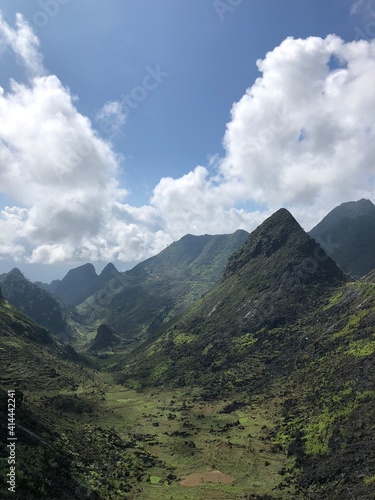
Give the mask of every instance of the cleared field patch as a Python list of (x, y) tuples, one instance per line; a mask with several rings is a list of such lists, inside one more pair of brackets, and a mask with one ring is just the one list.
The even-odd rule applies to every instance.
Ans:
[(220, 471), (216, 470), (204, 472), (198, 473), (193, 473), (183, 478), (179, 483), (183, 486), (198, 486), (205, 483), (232, 484), (235, 480), (232, 476), (225, 474)]

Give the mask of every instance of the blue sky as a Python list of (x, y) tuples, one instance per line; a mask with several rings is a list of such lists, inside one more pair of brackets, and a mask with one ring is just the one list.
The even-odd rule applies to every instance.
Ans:
[[(371, 179), (371, 150), (365, 158), (353, 152), (352, 165), (345, 167), (344, 183), (340, 174), (340, 157), (333, 158), (316, 131), (327, 127), (327, 137), (331, 132), (336, 152), (351, 138), (363, 149), (363, 141), (371, 142), (373, 131), (360, 133), (331, 129), (337, 103), (333, 97), (326, 97), (330, 121), (318, 125), (311, 111), (317, 102), (306, 103), (313, 91), (297, 76), (310, 73), (328, 86), (335, 75), (342, 80), (337, 91), (354, 104), (347, 117), (337, 116), (337, 122), (355, 120), (372, 105), (370, 84), (361, 81), (360, 72), (373, 63), (374, 51), (372, 41), (375, 31), (375, 6), (372, 1), (354, 0), (221, 0), (4, 0), (0, 8), (3, 18), (0, 40), (0, 85), (4, 90), (2, 142), (10, 145), (0, 157), (0, 209), (11, 208), (3, 214), (0, 271), (6, 271), (13, 262), (33, 278), (39, 273), (50, 277), (89, 259), (100, 268), (110, 259), (122, 269), (157, 252), (185, 233), (230, 232), (240, 227), (250, 230), (281, 205), (288, 207), (308, 230), (338, 203), (357, 197), (373, 197), (374, 187)], [(289, 171), (284, 163), (277, 166), (279, 141), (278, 120), (289, 133), (301, 124), (304, 152), (289, 148)], [(304, 90), (305, 114), (294, 123), (296, 113), (289, 115), (288, 96), (283, 85), (291, 74)], [(354, 88), (344, 87), (344, 75), (338, 72), (337, 58), (327, 57), (327, 53), (343, 58), (343, 69), (361, 60), (363, 67), (354, 74), (359, 88), (365, 87), (364, 102), (354, 102)], [(243, 147), (258, 151), (264, 137), (266, 147), (256, 166), (245, 171), (250, 159), (243, 156)], [(61, 145), (75, 159), (59, 177), (51, 177), (51, 164), (65, 165)], [(319, 174), (322, 184), (315, 185), (316, 167), (311, 158), (316, 153), (315, 159), (333, 166)], [(315, 36), (317, 41), (298, 49), (296, 42), (286, 43), (288, 37), (305, 40)], [(361, 38), (367, 45), (360, 54), (345, 45)], [(10, 84), (12, 78), (30, 91), (26, 98)], [(57, 96), (33, 114), (43, 94)], [(17, 120), (10, 108), (18, 97), (23, 102)], [(323, 66), (312, 53), (319, 54), (330, 73), (319, 76)], [(23, 32), (15, 26), (16, 13), (22, 14)], [(275, 173), (266, 160), (270, 151), (274, 152)], [(25, 63), (25, 48), (20, 41), (35, 49)], [(253, 89), (256, 97), (248, 103), (245, 89)], [(42, 125), (45, 135), (30, 132), (30, 128)], [(32, 158), (31, 139), (41, 150)], [(274, 53), (263, 69), (256, 63)], [(294, 61), (287, 75), (288, 54), (294, 54)], [(17, 140), (8, 134), (12, 128), (20, 130)], [(55, 120), (52, 128), (46, 114), (49, 109)], [(336, 34), (336, 41), (318, 42)], [(261, 138), (253, 139), (258, 130), (265, 132)], [(69, 119), (69, 135), (62, 129)], [(14, 160), (13, 174), (6, 171)], [(300, 179), (297, 188), (289, 179)], [(233, 103), (240, 103), (234, 116)], [(296, 85), (297, 100), (301, 89)], [(100, 185), (104, 194), (100, 201)]]

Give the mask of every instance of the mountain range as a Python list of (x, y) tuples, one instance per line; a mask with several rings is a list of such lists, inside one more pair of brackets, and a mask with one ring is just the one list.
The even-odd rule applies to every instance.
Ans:
[(113, 266), (107, 279), (97, 291), (78, 306), (77, 310), (88, 327), (89, 334), (92, 339), (93, 331), (89, 329), (92, 324), (96, 328), (101, 323), (107, 323), (121, 338), (135, 338), (150, 334), (163, 324), (167, 322), (175, 315), (180, 313), (207, 291), (217, 280), (223, 271), (230, 255), (244, 242), (248, 235), (245, 231), (240, 230), (230, 235), (208, 235), (198, 236), (188, 235), (170, 245), (159, 254), (137, 265), (131, 270), (120, 274)]
[[(264, 353), (263, 342), (267, 338), (273, 358), (276, 352), (272, 345), (269, 332), (273, 331), (278, 343), (287, 339), (286, 325), (297, 322), (300, 317), (315, 309), (333, 289), (346, 281), (346, 277), (333, 261), (320, 249), (315, 241), (307, 235), (288, 211), (282, 208), (255, 230), (247, 240), (230, 258), (221, 280), (200, 300), (193, 305), (178, 321), (174, 323), (149, 348), (150, 340), (146, 339), (149, 354), (146, 363), (134, 357), (134, 364), (129, 365), (129, 376), (139, 384), (148, 372), (147, 383), (170, 383), (177, 378), (176, 383), (185, 385), (199, 383), (211, 388), (214, 380), (217, 394), (222, 396), (232, 387), (240, 387), (248, 382), (254, 385), (254, 370), (264, 380), (264, 367), (259, 358), (243, 357), (261, 344)], [(144, 350), (143, 346), (138, 349), (142, 358)], [(243, 360), (247, 364), (241, 367)], [(247, 365), (250, 361), (253, 367)]]
[(222, 279), (178, 320), (147, 340), (128, 356), (127, 360), (119, 363), (117, 381), (140, 389), (147, 386), (202, 387), (205, 400), (230, 399), (235, 401), (225, 410), (230, 413), (256, 402), (257, 411), (273, 401), (277, 424), (265, 439), (294, 457), (298, 474), (297, 483), (308, 499), (371, 498), (375, 491), (374, 471), (375, 457), (373, 418), (375, 414), (374, 372), (375, 356), (375, 271), (360, 281), (351, 283), (334, 262), (302, 229), (288, 212), (282, 209), (266, 220), (230, 258)]
[[(375, 268), (362, 276), (371, 264), (372, 202), (362, 200), (337, 207), (308, 235), (289, 212), (281, 208), (250, 234), (242, 231), (222, 236), (187, 236), (126, 273), (120, 273), (110, 265), (98, 276), (90, 264), (72, 271), (62, 281), (49, 285), (63, 295), (75, 290), (69, 306), (80, 319), (77, 336), (71, 342), (81, 350), (80, 355), (0, 298), (0, 353), (1, 359), (0, 402), (4, 407), (8, 387), (16, 388), (19, 443), (17, 481), (21, 495), (44, 499), (64, 498), (256, 499), (367, 500), (375, 497)], [(336, 233), (333, 228), (349, 226), (348, 220), (358, 221), (359, 232)], [(347, 247), (350, 258), (338, 262), (333, 252)], [(367, 251), (360, 279), (354, 279), (359, 268), (361, 248)], [(5, 477), (6, 464), (1, 460), (0, 481)], [(367, 237), (368, 245), (355, 239)], [(1, 423), (3, 435), (6, 431), (4, 418)], [(126, 339), (137, 340), (128, 345)]]
[(100, 275), (97, 274), (93, 265), (88, 263), (69, 271), (65, 277), (61, 280), (55, 280), (49, 284), (42, 283), (38, 283), (41, 287), (60, 298), (64, 302), (69, 305), (74, 306), (78, 305), (86, 299), (104, 287), (109, 280), (113, 278), (112, 273), (117, 271), (114, 265), (110, 263), (104, 268)]

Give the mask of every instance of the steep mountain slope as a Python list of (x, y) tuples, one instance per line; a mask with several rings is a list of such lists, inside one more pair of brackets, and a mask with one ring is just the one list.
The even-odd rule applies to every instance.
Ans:
[[(137, 368), (132, 366), (129, 371), (138, 379), (147, 373), (152, 379), (156, 369), (156, 380), (169, 381), (174, 380), (181, 384), (197, 382), (210, 385), (214, 380), (217, 390), (236, 386), (262, 379), (264, 366), (258, 355), (255, 360), (244, 359), (244, 354), (251, 345), (261, 345), (268, 336), (268, 329), (282, 329), (319, 304), (330, 289), (345, 281), (345, 277), (335, 264), (303, 230), (287, 210), (281, 209), (255, 230), (229, 260), (223, 278), (152, 346), (147, 363), (136, 360)], [(273, 356), (271, 343), (266, 355)], [(165, 360), (161, 371), (159, 355)], [(282, 337), (283, 342), (288, 339)], [(241, 362), (245, 364), (242, 369)]]
[(132, 338), (153, 332), (159, 326), (180, 312), (197, 299), (215, 283), (223, 271), (230, 255), (241, 245), (248, 235), (245, 231), (240, 230), (231, 235), (203, 236), (188, 235), (173, 243), (159, 254), (137, 265), (133, 270), (119, 274), (115, 269), (111, 269), (109, 275), (110, 279), (103, 288), (79, 306), (79, 312), (86, 320), (86, 325), (93, 325), (96, 329), (99, 323), (108, 323), (122, 338)]
[(335, 261), (343, 271), (355, 278), (361, 277), (368, 273), (375, 268), (375, 207), (370, 200), (362, 199), (356, 202), (350, 202), (344, 203), (334, 209), (315, 227), (309, 233)]
[(239, 230), (231, 235), (204, 235), (200, 236), (186, 235), (178, 241), (173, 243), (157, 255), (148, 259), (134, 267), (132, 270), (125, 272), (130, 276), (143, 276), (154, 277), (161, 276), (164, 280), (169, 278), (174, 280), (193, 279), (202, 280), (206, 272), (209, 273), (208, 279), (213, 282), (220, 278), (229, 256), (247, 239), (248, 233), (243, 230)]
[[(52, 282), (50, 290), (68, 305), (77, 305), (85, 300), (89, 295), (88, 291), (98, 277), (98, 276), (93, 265), (89, 263), (70, 270), (67, 274), (61, 281), (56, 280)], [(49, 289), (48, 285), (43, 285)]]
[(74, 328), (68, 324), (68, 319), (69, 313), (52, 295), (43, 289), (27, 280), (19, 270), (15, 268), (8, 273), (0, 276), (0, 281), (4, 297), (15, 307), (35, 321), (63, 340), (70, 340), (75, 334)]
[[(122, 418), (120, 432), (113, 428), (114, 411), (106, 406), (106, 396), (111, 392), (110, 388), (99, 380), (96, 372), (87, 368), (71, 347), (60, 344), (44, 329), (19, 312), (0, 297), (0, 492), (1, 499), (18, 498), (47, 500), (108, 498), (125, 499), (136, 492), (142, 480), (149, 482), (149, 474), (155, 471), (166, 478), (170, 472), (159, 459), (144, 450), (143, 435), (123, 431), (126, 421)], [(8, 401), (8, 391), (15, 391), (16, 455), (15, 474), (16, 494), (8, 491), (9, 458)]]
[(125, 366), (120, 364), (119, 381), (136, 387), (166, 385), (177, 387), (203, 387), (203, 398), (214, 401), (227, 397), (232, 401), (225, 410), (231, 413), (252, 406), (255, 416), (271, 404), (274, 425), (263, 439), (295, 459), (290, 471), (297, 480), (303, 499), (324, 500), (351, 498), (367, 500), (375, 496), (375, 370), (375, 277), (374, 272), (358, 282), (349, 282), (336, 265), (302, 229), (286, 210), (280, 210), (253, 232), (245, 243), (230, 259), (222, 280), (177, 321), (161, 330), (132, 353)]

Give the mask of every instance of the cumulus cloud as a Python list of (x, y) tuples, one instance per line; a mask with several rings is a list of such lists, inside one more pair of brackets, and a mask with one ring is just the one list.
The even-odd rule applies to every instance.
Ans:
[(189, 232), (196, 234), (233, 232), (239, 228), (253, 228), (264, 219), (265, 215), (257, 212), (249, 213), (242, 209), (238, 209), (233, 206), (246, 198), (243, 183), (227, 182), (220, 175), (210, 176), (209, 171), (204, 166), (199, 166), (192, 171), (178, 179), (163, 178), (155, 188), (151, 203), (157, 208), (163, 219), (165, 228), (173, 237), (178, 238)]
[(365, 197), (374, 199), (375, 131), (373, 120), (375, 109), (375, 95), (371, 89), (375, 80), (375, 42), (362, 41), (345, 43), (337, 36), (331, 35), (326, 38), (312, 37), (305, 39), (288, 38), (256, 64), (261, 75), (232, 108), (231, 121), (227, 124), (224, 140), (226, 154), (219, 166), (218, 172), (211, 175), (201, 167), (178, 179), (162, 179), (155, 190), (153, 202), (165, 217), (183, 225), (191, 213), (199, 219), (199, 212), (205, 221), (201, 226), (218, 225), (217, 214), (227, 217), (229, 212), (223, 209), (233, 203), (255, 202), (266, 206), (271, 212), (282, 206), (290, 208), (308, 229), (328, 211), (343, 201)]
[[(152, 240), (156, 226), (149, 223), (154, 214), (150, 206), (136, 210), (121, 204), (127, 191), (118, 185), (117, 179), (120, 166), (120, 160), (109, 143), (105, 141), (96, 133), (89, 119), (78, 112), (75, 104), (77, 100), (56, 76), (43, 74), (36, 49), (38, 45), (36, 38), (21, 16), (17, 16), (16, 29), (11, 28), (5, 21), (1, 20), (0, 33), (17, 54), (28, 60), (28, 69), (33, 69), (33, 77), (26, 83), (11, 82), (9, 92), (0, 87), (0, 192), (16, 202), (17, 206), (3, 208), (0, 218), (0, 254), (22, 260), (51, 263), (73, 260), (136, 260), (150, 256), (150, 252), (160, 250), (160, 240), (165, 246), (166, 237), (156, 232), (156, 241)], [(29, 43), (29, 49), (25, 48), (24, 41)]]

